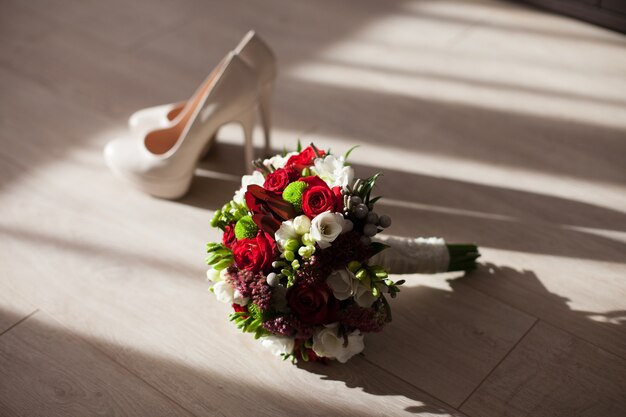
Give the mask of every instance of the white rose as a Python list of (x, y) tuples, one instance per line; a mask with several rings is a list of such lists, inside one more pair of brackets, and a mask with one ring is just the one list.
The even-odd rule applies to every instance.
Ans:
[(332, 272), (327, 279), (327, 283), (332, 290), (335, 297), (340, 300), (344, 300), (354, 295), (357, 287), (357, 282), (352, 272), (346, 269), (340, 269)]
[(304, 234), (309, 232), (311, 227), (311, 223), (310, 219), (306, 216), (305, 215), (302, 215), (295, 217), (293, 221), (293, 225), (295, 229), (295, 232), (299, 234), (300, 235), (304, 235)]
[(354, 294), (354, 299), (357, 304), (361, 307), (367, 308), (371, 306), (378, 298), (372, 295), (371, 290), (364, 285), (360, 283), (357, 284), (356, 290)]
[(234, 289), (228, 282), (224, 281), (219, 281), (212, 286), (213, 292), (214, 293), (218, 301), (228, 304), (233, 304), (234, 298)]
[(283, 250), (287, 240), (292, 239), (298, 239), (299, 236), (294, 227), (293, 221), (289, 220), (283, 222), (280, 227), (275, 233), (275, 240), (281, 250)]
[(322, 158), (316, 158), (314, 161), (314, 166), (313, 171), (331, 187), (338, 186), (344, 187), (352, 182), (354, 175), (353, 168), (345, 165), (345, 161), (343, 156), (337, 158), (333, 155), (328, 155)]
[(294, 346), (294, 339), (290, 337), (280, 336), (268, 336), (264, 337), (260, 337), (260, 341), (263, 346), (271, 351), (274, 355), (279, 356), (283, 354), (289, 354), (293, 352)]
[(289, 153), (288, 153), (284, 156), (280, 155), (276, 155), (270, 158), (264, 160), (263, 163), (265, 166), (270, 167), (270, 165), (277, 169), (282, 168), (283, 168), (290, 157), (299, 153), (295, 152), (291, 152)]
[(335, 240), (340, 235), (343, 230), (345, 221), (342, 215), (343, 214), (326, 212), (315, 217), (312, 222), (310, 236), (322, 249), (330, 247), (330, 242)]
[(313, 336), (313, 351), (319, 356), (337, 359), (340, 363), (345, 363), (353, 356), (363, 351), (364, 347), (363, 336), (357, 329), (347, 336), (347, 345), (343, 346), (345, 341), (343, 335), (338, 336), (338, 328), (339, 322), (328, 325)]
[(234, 194), (233, 201), (238, 204), (242, 206), (245, 202), (245, 193), (249, 185), (258, 185), (263, 186), (265, 179), (262, 173), (258, 171), (254, 171), (251, 175), (244, 175), (242, 178), (242, 185), (240, 189)]

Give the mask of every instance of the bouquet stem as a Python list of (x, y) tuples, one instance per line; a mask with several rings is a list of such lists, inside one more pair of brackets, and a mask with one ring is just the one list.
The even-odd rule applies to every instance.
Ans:
[(453, 271), (468, 271), (476, 268), (476, 260), (480, 255), (477, 246), (473, 244), (447, 244), (442, 238), (411, 238), (383, 235), (377, 235), (374, 240), (389, 246), (387, 248), (370, 259), (370, 263), (383, 266), (391, 274), (409, 274), (413, 273), (432, 274)]
[(476, 268), (476, 259), (481, 256), (476, 245), (472, 244), (446, 244), (450, 258), (448, 271), (469, 271)]

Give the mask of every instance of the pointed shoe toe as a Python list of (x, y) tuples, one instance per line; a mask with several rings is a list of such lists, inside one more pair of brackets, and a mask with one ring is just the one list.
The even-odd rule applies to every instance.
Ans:
[(189, 189), (193, 176), (193, 172), (183, 172), (179, 175), (169, 176), (163, 178), (153, 173), (155, 164), (151, 157), (141, 146), (142, 142), (132, 138), (119, 138), (108, 142), (104, 149), (104, 158), (107, 165), (115, 177), (142, 192), (159, 198), (170, 199), (176, 199), (182, 197)]

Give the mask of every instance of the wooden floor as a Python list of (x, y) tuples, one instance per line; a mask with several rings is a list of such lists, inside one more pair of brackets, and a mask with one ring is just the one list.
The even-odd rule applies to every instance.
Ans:
[[(512, 3), (487, 0), (309, 2), (172, 0), (1, 0), (0, 5), (0, 407), (1, 416), (179, 415), (184, 416), (559, 416), (626, 416), (626, 36)], [(476, 241), (483, 249), (482, 267), (470, 275), (408, 276), (406, 287), (392, 305), (395, 320), (383, 333), (367, 336), (365, 353), (346, 364), (293, 366), (274, 357), (227, 321), (228, 308), (206, 293), (204, 243), (219, 236), (207, 226), (213, 210), (231, 197), (243, 168), (240, 130), (224, 127), (213, 151), (201, 165), (189, 195), (178, 201), (162, 201), (135, 192), (113, 178), (103, 163), (102, 148), (109, 139), (125, 134), (127, 116), (138, 108), (184, 99), (249, 28), (254, 28), (273, 46), (280, 62), (274, 109), (274, 149), (293, 148), (298, 138), (340, 151), (359, 143), (352, 157), (359, 175), (382, 170), (380, 210), (395, 218), (391, 232), (401, 235), (440, 235), (451, 241)]]

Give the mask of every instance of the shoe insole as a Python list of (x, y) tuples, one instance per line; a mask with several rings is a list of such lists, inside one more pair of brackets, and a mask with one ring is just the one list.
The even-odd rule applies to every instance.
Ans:
[(152, 153), (156, 155), (161, 155), (169, 151), (177, 142), (180, 138), (195, 111), (201, 104), (209, 89), (212, 85), (214, 79), (220, 71), (224, 61), (222, 61), (211, 73), (196, 91), (189, 101), (176, 107), (169, 112), (167, 118), (175, 122), (172, 126), (149, 132), (144, 139), (145, 147)]

